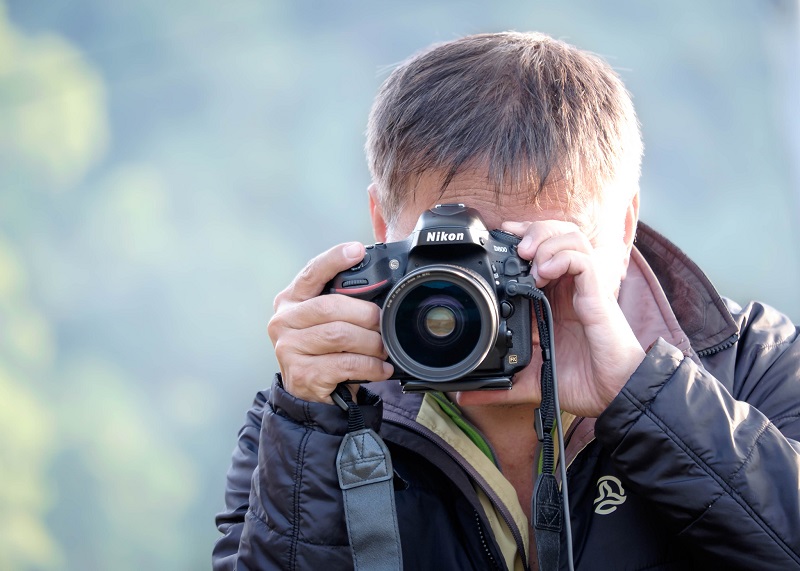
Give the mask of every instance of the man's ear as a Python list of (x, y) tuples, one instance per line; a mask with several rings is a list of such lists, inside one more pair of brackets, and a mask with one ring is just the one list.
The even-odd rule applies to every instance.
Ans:
[(627, 207), (627, 210), (625, 216), (624, 241), (629, 253), (632, 248), (635, 238), (639, 215), (639, 191), (637, 190)]
[(635, 238), (638, 221), (639, 205), (639, 193), (638, 189), (628, 204), (625, 214), (623, 242), (625, 247), (625, 254), (623, 262), (622, 273), (619, 280), (624, 280), (626, 276), (630, 260), (630, 255)]
[(387, 225), (380, 206), (377, 195), (378, 189), (376, 183), (371, 183), (368, 189), (370, 214), (374, 235), (377, 242), (387, 242)]

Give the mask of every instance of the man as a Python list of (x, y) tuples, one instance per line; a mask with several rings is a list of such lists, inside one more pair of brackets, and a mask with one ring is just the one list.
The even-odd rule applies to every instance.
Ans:
[[(668, 241), (638, 221), (641, 139), (631, 100), (615, 73), (599, 58), (541, 34), (502, 33), (467, 37), (431, 48), (400, 65), (382, 85), (369, 119), (367, 151), (374, 182), (369, 189), (370, 212), (377, 241), (398, 241), (409, 235), (421, 213), (439, 203), (462, 203), (479, 210), (489, 228), (501, 228), (523, 238), (517, 249), (552, 304), (560, 402), (566, 424), (566, 457), (575, 564), (578, 569), (784, 569), (800, 567), (800, 344), (796, 327), (774, 310), (756, 303), (743, 308), (719, 295), (699, 269)], [(228, 478), (226, 510), (216, 521), (223, 535), (214, 549), (215, 569), (337, 569), (353, 567), (334, 460), (348, 421), (329, 396), (343, 380), (371, 381), (357, 396), (366, 421), (388, 444), (394, 466), (395, 497), (405, 569), (529, 569), (538, 566), (529, 505), (539, 454), (533, 411), (540, 403), (538, 349), (530, 365), (514, 376), (512, 390), (401, 395), (379, 333), (380, 309), (375, 303), (338, 295), (320, 295), (328, 280), (363, 259), (364, 245), (348, 242), (317, 256), (277, 298), (269, 330), (281, 371), (270, 391), (259, 394), (242, 430)]]

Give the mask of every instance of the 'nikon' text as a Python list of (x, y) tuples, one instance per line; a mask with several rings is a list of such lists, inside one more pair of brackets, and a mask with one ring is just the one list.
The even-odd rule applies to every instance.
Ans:
[(462, 232), (454, 233), (456, 232), (450, 232), (435, 231), (427, 233), (427, 242), (435, 242), (458, 241), (464, 239), (464, 233)]

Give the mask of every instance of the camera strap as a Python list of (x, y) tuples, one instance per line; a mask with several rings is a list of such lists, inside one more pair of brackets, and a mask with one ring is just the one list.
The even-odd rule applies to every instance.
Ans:
[(558, 412), (555, 405), (555, 389), (553, 383), (553, 357), (551, 333), (552, 323), (547, 322), (542, 301), (534, 297), (533, 304), (537, 320), (542, 358), (541, 377), (540, 377), (542, 397), (540, 407), (535, 411), (536, 429), (542, 448), (542, 468), (536, 479), (532, 501), (532, 511), (539, 565), (539, 569), (546, 571), (559, 569), (560, 538), (563, 522), (563, 503), (557, 480), (554, 474), (554, 453), (553, 432), (555, 417)]
[[(530, 299), (537, 322), (542, 359), (540, 380), (541, 386), (541, 405), (535, 412), (535, 427), (542, 449), (542, 459), (541, 470), (538, 474), (534, 471), (535, 482), (531, 508), (532, 524), (534, 528), (539, 567), (543, 571), (559, 570), (561, 548), (561, 532), (565, 530), (567, 563), (570, 570), (574, 569), (567, 480), (565, 462), (563, 430), (561, 424), (556, 367), (552, 312), (549, 302), (542, 291), (535, 287), (535, 283), (531, 275), (506, 283), (506, 291), (509, 296), (521, 295)], [(559, 445), (561, 484), (560, 489), (555, 474), (554, 431)]]
[(339, 448), (336, 460), (339, 483), (343, 493), (345, 517), (352, 552), (355, 571), (400, 571), (403, 567), (399, 530), (395, 505), (393, 481), (393, 469), (389, 451), (384, 441), (372, 429), (366, 428), (361, 410), (353, 400), (349, 388), (344, 384), (340, 384), (332, 395), (335, 403), (348, 413), (348, 431)]

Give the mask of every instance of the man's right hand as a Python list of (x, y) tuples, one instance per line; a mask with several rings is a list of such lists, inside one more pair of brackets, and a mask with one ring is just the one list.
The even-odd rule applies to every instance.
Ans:
[(326, 283), (339, 273), (357, 264), (365, 254), (364, 246), (357, 242), (338, 245), (311, 260), (286, 289), (279, 293), (274, 302), (275, 314), (268, 324), (268, 332), (274, 346), (285, 389), (294, 396), (307, 401), (332, 403), (331, 394), (340, 382), (349, 380), (380, 381), (388, 379), (393, 372), (393, 367), (385, 361), (387, 355), (379, 332), (380, 308), (374, 303), (338, 294), (320, 295)]

